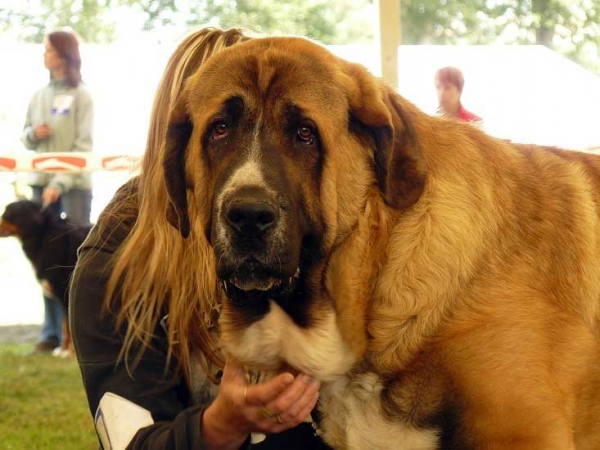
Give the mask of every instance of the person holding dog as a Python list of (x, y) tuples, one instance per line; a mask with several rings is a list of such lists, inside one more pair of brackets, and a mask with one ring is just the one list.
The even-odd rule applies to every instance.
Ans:
[[(307, 375), (284, 373), (265, 381), (224, 356), (218, 347), (218, 330), (219, 305), (216, 280), (207, 283), (207, 277), (196, 277), (197, 271), (209, 272), (210, 247), (204, 235), (195, 234), (185, 241), (170, 224), (167, 215), (170, 204), (163, 177), (170, 161), (165, 161), (167, 133), (189, 132), (171, 125), (183, 111), (179, 101), (186, 82), (213, 53), (249, 39), (237, 29), (225, 31), (206, 27), (187, 37), (171, 56), (156, 93), (150, 124), (147, 144), (140, 175), (122, 186), (100, 216), (95, 227), (81, 249), (71, 288), (70, 324), (84, 385), (101, 444), (105, 448), (156, 449), (187, 448), (232, 449), (251, 447), (262, 449), (328, 449), (308, 421), (319, 396), (319, 383)], [(193, 277), (199, 284), (194, 292), (182, 289), (181, 277)], [(176, 263), (182, 255), (192, 264), (188, 267)]]
[[(28, 108), (22, 136), (22, 142), (26, 148), (40, 153), (59, 152), (92, 152), (93, 110), (92, 98), (81, 78), (81, 60), (78, 41), (74, 35), (66, 31), (56, 31), (48, 34), (45, 41), (44, 64), (50, 75), (49, 83), (33, 95)], [(59, 216), (64, 211), (71, 223), (84, 226), (90, 223), (92, 192), (91, 173), (66, 174), (31, 173), (29, 178), (34, 200), (44, 204)], [(62, 314), (60, 305), (44, 295), (45, 314), (40, 340), (34, 348), (34, 352), (50, 352), (61, 343), (62, 336), (61, 328)]]

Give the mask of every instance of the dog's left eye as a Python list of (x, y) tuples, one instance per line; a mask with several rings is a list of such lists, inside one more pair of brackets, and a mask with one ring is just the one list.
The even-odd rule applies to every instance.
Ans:
[(303, 124), (298, 128), (297, 132), (297, 136), (300, 141), (308, 145), (313, 145), (315, 141), (315, 131), (313, 127), (307, 124)]
[(228, 135), (228, 124), (222, 121), (219, 121), (214, 124), (212, 128), (211, 139), (214, 140), (218, 140), (222, 139)]

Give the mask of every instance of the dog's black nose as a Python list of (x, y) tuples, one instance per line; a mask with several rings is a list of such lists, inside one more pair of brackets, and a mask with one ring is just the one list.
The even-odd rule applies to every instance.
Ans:
[(253, 237), (259, 236), (276, 224), (278, 217), (277, 211), (274, 207), (263, 201), (244, 200), (232, 203), (228, 208), (226, 214), (226, 218), (229, 225), (239, 234), (244, 236)]

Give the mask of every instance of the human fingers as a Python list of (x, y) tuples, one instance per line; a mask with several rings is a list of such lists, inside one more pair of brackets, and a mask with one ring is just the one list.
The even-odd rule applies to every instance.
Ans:
[(291, 410), (285, 413), (277, 414), (271, 421), (268, 427), (265, 427), (265, 432), (270, 433), (278, 433), (295, 427), (304, 422), (309, 416), (317, 404), (319, 397), (319, 392), (316, 391), (306, 397), (307, 401), (303, 403), (302, 409), (296, 409), (293, 413)]
[(298, 424), (305, 421), (310, 414), (316, 406), (320, 396), (320, 392), (318, 391), (313, 394), (313, 396), (310, 401), (307, 402), (303, 409), (293, 415), (291, 420), (296, 422)]
[(211, 416), (217, 417), (223, 423), (227, 423), (231, 432), (236, 431), (245, 433), (254, 432), (261, 432), (272, 433), (278, 426), (281, 430), (292, 426), (287, 424), (283, 429), (277, 420), (277, 414), (267, 409), (264, 405), (279, 395), (295, 380), (291, 374), (282, 374), (268, 381), (255, 385), (249, 385), (246, 377), (244, 368), (233, 361), (228, 359), (224, 368), (218, 395), (210, 408)]
[(294, 382), (272, 401), (266, 405), (268, 408), (276, 413), (281, 413), (289, 410), (293, 406), (299, 403), (302, 403), (311, 398), (314, 393), (320, 389), (320, 383), (316, 380), (308, 375), (304, 374), (300, 374), (295, 378)]
[(295, 378), (293, 383), (271, 402), (263, 405), (258, 409), (257, 414), (260, 420), (256, 423), (264, 432), (271, 433), (277, 433), (287, 429), (292, 428), (303, 422), (313, 409), (318, 399), (319, 395), (320, 382), (305, 374), (301, 374)]
[(283, 373), (265, 382), (256, 385), (248, 386), (245, 392), (245, 401), (250, 405), (258, 406), (267, 404), (276, 398), (289, 386), (293, 383), (295, 379), (291, 373)]
[(36, 138), (40, 139), (48, 136), (48, 132), (45, 126), (46, 125), (37, 125), (34, 130), (34, 134), (36, 137)]
[(224, 367), (221, 382), (229, 383), (233, 383), (237, 385), (243, 386), (247, 384), (245, 376), (245, 372), (244, 367), (238, 364), (234, 359), (228, 358)]
[(219, 424), (217, 428), (221, 431), (223, 435), (234, 434), (246, 434), (254, 430), (255, 426), (254, 422), (258, 422), (258, 416), (256, 412), (257, 407), (249, 405), (246, 401), (245, 394), (247, 387), (247, 383), (243, 367), (239, 366), (235, 361), (228, 359), (223, 369), (223, 372), (218, 393), (211, 405), (207, 409), (208, 416), (209, 432), (212, 425)]
[(308, 407), (309, 413), (314, 406), (319, 396), (319, 391), (320, 383), (312, 380), (310, 383), (301, 395), (283, 409), (277, 407), (281, 404), (277, 404), (273, 408), (274, 411), (279, 414), (279, 422), (301, 422), (308, 416), (304, 412)]
[(52, 187), (48, 187), (43, 191), (42, 195), (42, 199), (44, 204), (50, 204), (56, 202), (60, 196), (60, 191), (56, 188)]

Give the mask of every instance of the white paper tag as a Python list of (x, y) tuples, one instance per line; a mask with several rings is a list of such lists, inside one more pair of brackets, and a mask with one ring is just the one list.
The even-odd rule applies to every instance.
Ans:
[(250, 443), (253, 445), (258, 444), (262, 442), (266, 439), (266, 434), (256, 432), (258, 433), (251, 433), (250, 438)]
[(67, 94), (56, 94), (53, 103), (51, 113), (52, 111), (52, 115), (64, 116), (69, 115), (71, 110), (71, 106), (74, 100), (74, 96)]
[(95, 415), (95, 426), (101, 445), (104, 450), (124, 450), (139, 430), (153, 424), (154, 422), (149, 411), (134, 403), (120, 396), (107, 391), (101, 399)]

